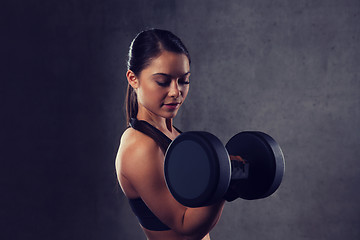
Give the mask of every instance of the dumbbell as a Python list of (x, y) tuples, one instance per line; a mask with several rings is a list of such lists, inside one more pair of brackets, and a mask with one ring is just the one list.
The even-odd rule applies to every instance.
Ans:
[(280, 147), (273, 138), (263, 132), (249, 131), (238, 133), (227, 142), (226, 146), (214, 135), (208, 132), (194, 131), (183, 133), (174, 139), (169, 146), (165, 154), (164, 173), (167, 186), (169, 190), (176, 200), (184, 206), (193, 207), (199, 207), (213, 204), (223, 199), (231, 201), (239, 197), (248, 200), (252, 200), (266, 198), (275, 192), (278, 188), (282, 180), (285, 168), (284, 156)]

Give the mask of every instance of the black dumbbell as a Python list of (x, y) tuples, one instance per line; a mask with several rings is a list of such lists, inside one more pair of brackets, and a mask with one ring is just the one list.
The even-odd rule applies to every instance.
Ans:
[(275, 140), (265, 133), (249, 131), (239, 133), (230, 139), (225, 147), (218, 138), (212, 134), (207, 132), (184, 132), (173, 140), (167, 150), (165, 157), (164, 170), (166, 183), (171, 193), (178, 202), (185, 206), (192, 207), (198, 207), (210, 205), (224, 198), (231, 201), (239, 197), (244, 199), (251, 200), (264, 198), (269, 196), (277, 190), (281, 183), (285, 168), (284, 157), (280, 147)]

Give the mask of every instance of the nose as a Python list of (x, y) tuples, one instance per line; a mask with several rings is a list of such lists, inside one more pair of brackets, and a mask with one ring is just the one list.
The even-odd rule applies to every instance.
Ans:
[(180, 88), (179, 87), (178, 82), (173, 80), (171, 83), (169, 91), (169, 96), (175, 98), (175, 99), (179, 97), (181, 94)]

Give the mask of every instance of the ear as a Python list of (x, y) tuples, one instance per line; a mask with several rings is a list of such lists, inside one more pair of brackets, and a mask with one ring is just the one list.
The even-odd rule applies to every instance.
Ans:
[(131, 86), (135, 89), (137, 89), (139, 85), (139, 82), (137, 77), (133, 71), (129, 70), (128, 70), (126, 74), (126, 75), (128, 82), (130, 85)]

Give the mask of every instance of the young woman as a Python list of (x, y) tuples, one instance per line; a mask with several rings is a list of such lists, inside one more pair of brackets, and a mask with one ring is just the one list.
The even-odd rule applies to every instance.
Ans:
[(119, 182), (124, 193), (129, 200), (130, 205), (148, 239), (152, 240), (203, 239), (210, 239), (209, 232), (219, 220), (224, 204), (224, 200), (213, 205), (199, 208), (190, 208), (183, 206), (175, 200), (167, 188), (164, 176), (164, 154), (169, 143), (181, 132), (173, 126), (173, 119), (184, 102), (189, 91), (190, 75), (190, 55), (180, 39), (168, 31), (156, 29), (140, 32), (132, 42), (129, 50), (128, 69), (126, 75), (128, 82), (128, 88), (126, 101), (127, 113), (127, 123), (131, 126), (123, 133), (116, 160), (116, 169)]

